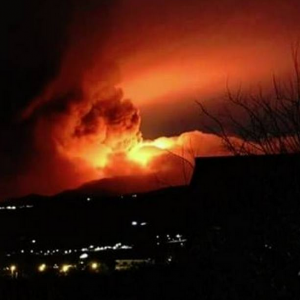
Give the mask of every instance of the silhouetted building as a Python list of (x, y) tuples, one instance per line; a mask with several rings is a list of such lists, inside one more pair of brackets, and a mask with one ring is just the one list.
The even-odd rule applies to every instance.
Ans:
[(267, 156), (250, 156), (201, 158), (197, 158), (195, 170), (191, 182), (191, 187), (194, 194), (201, 196), (201, 202), (205, 201), (214, 202), (216, 201), (220, 203), (238, 199), (242, 201), (262, 201), (266, 198), (272, 197), (277, 198), (280, 196), (285, 197), (293, 197), (299, 194), (300, 180), (300, 155), (275, 155)]

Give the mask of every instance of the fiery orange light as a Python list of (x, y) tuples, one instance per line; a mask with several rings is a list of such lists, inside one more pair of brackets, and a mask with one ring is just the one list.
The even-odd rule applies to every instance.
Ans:
[(174, 140), (171, 138), (168, 138), (162, 137), (152, 141), (144, 141), (140, 143), (128, 151), (127, 156), (128, 159), (134, 162), (139, 164), (144, 167), (148, 167), (147, 166), (154, 158), (158, 156), (166, 153), (166, 151), (170, 151), (175, 144)]

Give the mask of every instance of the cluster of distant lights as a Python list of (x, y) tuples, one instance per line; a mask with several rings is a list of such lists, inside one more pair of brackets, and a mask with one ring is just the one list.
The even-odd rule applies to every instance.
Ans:
[[(47, 271), (55, 271), (63, 275), (67, 275), (71, 270), (84, 271), (97, 272), (101, 271), (102, 266), (101, 262), (94, 261), (90, 261), (86, 264), (82, 261), (80, 261), (79, 264), (66, 264), (66, 263), (58, 265), (59, 264), (51, 264), (41, 263), (35, 267), (36, 272), (43, 273)], [(140, 265), (150, 264), (154, 264), (154, 260), (150, 258), (145, 259), (122, 259), (116, 260), (115, 270), (118, 271), (127, 270), (133, 267)], [(17, 264), (13, 264), (2, 269), (10, 274), (9, 275), (13, 278), (17, 278), (19, 274), (19, 268)], [(169, 263), (172, 261), (172, 256), (169, 256), (166, 262)]]
[(146, 226), (147, 224), (147, 222), (143, 222), (133, 221), (131, 223), (132, 226)]
[[(36, 271), (42, 273), (46, 272), (48, 270), (57, 270), (61, 273), (66, 274), (72, 269), (76, 269), (79, 267), (75, 264), (63, 264), (59, 266), (58, 264), (50, 265), (45, 264), (47, 263), (42, 263), (37, 266)], [(18, 267), (15, 263), (3, 269), (4, 271), (8, 271), (12, 277), (17, 277), (18, 275)], [(95, 261), (93, 261), (86, 265), (86, 269), (92, 271), (98, 271), (101, 265), (101, 264)]]
[(0, 206), (0, 210), (10, 210), (25, 209), (30, 209), (34, 207), (33, 205), (23, 205), (19, 206)]
[[(89, 257), (89, 253), (102, 251), (129, 250), (134, 247), (130, 245), (124, 245), (119, 242), (112, 246), (111, 245), (99, 246), (90, 245), (90, 246), (79, 249), (66, 249), (36, 250), (27, 250), (21, 249), (19, 252), (7, 253), (6, 256), (9, 257), (16, 254), (26, 254), (44, 256), (49, 256), (62, 254), (63, 255), (69, 255), (77, 253), (79, 254), (79, 259), (86, 259)], [(184, 246), (184, 243), (187, 241), (182, 234), (177, 234), (174, 236), (167, 234), (166, 235), (156, 236), (156, 245), (159, 246), (165, 243), (173, 244), (178, 243), (182, 246)], [(144, 223), (139, 223), (134, 220), (132, 226), (137, 226), (140, 224), (142, 227)], [(36, 240), (32, 240), (31, 243), (36, 245)]]
[[(66, 255), (68, 255), (76, 253), (82, 253), (79, 257), (80, 259), (84, 259), (88, 257), (88, 253), (91, 252), (95, 252), (113, 250), (128, 250), (133, 248), (132, 246), (128, 245), (124, 245), (121, 243), (116, 243), (116, 244), (112, 246), (108, 245), (104, 246), (97, 246), (91, 245), (88, 247), (84, 247), (80, 249), (72, 249), (64, 250), (60, 249), (42, 250), (25, 250), (23, 249), (19, 251), (18, 254), (25, 254), (38, 255), (49, 256), (61, 254)], [(5, 255), (8, 257), (17, 254), (16, 252), (12, 252), (14, 253), (9, 253)], [(36, 243), (36, 240), (34, 240), (30, 241), (34, 244)]]
[(157, 246), (159, 246), (163, 243), (175, 244), (178, 243), (182, 246), (184, 246), (184, 243), (186, 243), (187, 239), (184, 238), (182, 234), (177, 234), (174, 236), (172, 236), (168, 234), (166, 235), (161, 236), (157, 235), (156, 238), (156, 242)]
[[(64, 250), (58, 249), (34, 251), (33, 249), (29, 250), (20, 250), (21, 254), (29, 253), (33, 255), (41, 255), (48, 256), (55, 255), (59, 254), (68, 255), (75, 253), (81, 252), (79, 259), (83, 260), (88, 258), (89, 256), (87, 252), (94, 252), (112, 250), (128, 250), (134, 247), (127, 245), (122, 245), (122, 243), (118, 243), (112, 246), (97, 246), (91, 245), (87, 247), (79, 249), (74, 249)], [(173, 237), (168, 234), (160, 236), (158, 234), (156, 237), (156, 243), (158, 246), (163, 243), (180, 243), (181, 246), (184, 246), (184, 244), (187, 240), (183, 238), (183, 235), (177, 234)], [(65, 264), (60, 267), (56, 264), (51, 268), (55, 269), (59, 269), (60, 273), (66, 274), (72, 269), (76, 268), (76, 265)], [(0, 210), (10, 210), (25, 209), (29, 209), (35, 207), (32, 205), (24, 205), (20, 206), (0, 206)], [(8, 267), (4, 269), (10, 272), (13, 277), (17, 272), (17, 265), (12, 265)], [(40, 264), (37, 269), (41, 273), (46, 271), (50, 267), (45, 264)], [(100, 265), (96, 262), (92, 262), (89, 266), (91, 270), (97, 271)], [(146, 226), (147, 222), (132, 221), (131, 224), (133, 226)], [(86, 201), (89, 202), (93, 199), (87, 196)], [(130, 196), (133, 198), (137, 198), (137, 193)], [(36, 244), (36, 240), (31, 240), (32, 244)], [(172, 258), (170, 256), (167, 262), (171, 262)], [(17, 253), (11, 253), (13, 254), (8, 253), (7, 256), (10, 257), (11, 255)], [(122, 195), (121, 198), (125, 198)], [(82, 260), (80, 263), (83, 264)]]
[[(19, 206), (12, 205), (8, 206), (0, 206), (0, 210), (10, 210), (25, 209), (29, 209), (35, 207), (32, 205), (21, 205)], [(92, 201), (92, 198), (91, 197), (87, 197), (86, 200), (88, 202)], [(131, 195), (132, 198), (137, 198), (138, 195), (136, 194)], [(122, 196), (119, 197), (124, 198), (123, 194)]]
[[(9, 210), (26, 209), (30, 209), (34, 207), (33, 205), (21, 205), (19, 206), (12, 205), (8, 206), (0, 206), (0, 210)], [(91, 197), (87, 197), (86, 200), (88, 202), (92, 201), (92, 198)], [(137, 198), (137, 194), (134, 194), (130, 196), (133, 198)], [(122, 196), (119, 197), (124, 198), (123, 194)]]

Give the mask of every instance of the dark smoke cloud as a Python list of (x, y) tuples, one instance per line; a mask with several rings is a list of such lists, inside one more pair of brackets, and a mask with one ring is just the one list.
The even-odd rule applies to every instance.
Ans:
[[(96, 133), (101, 137), (100, 144), (116, 148), (126, 148), (127, 136), (140, 139), (139, 125), (140, 117), (135, 106), (129, 101), (124, 99), (115, 86), (119, 84), (121, 76), (126, 98), (132, 96), (135, 104), (146, 107), (142, 111), (145, 132), (148, 137), (155, 137), (159, 134), (168, 135), (198, 128), (198, 114), (192, 101), (200, 90), (194, 86), (200, 85), (201, 98), (210, 99), (224, 90), (224, 74), (232, 73), (242, 79), (252, 81), (265, 81), (266, 75), (273, 71), (270, 67), (279, 68), (281, 72), (286, 72), (289, 49), (289, 43), (299, 36), (299, 20), (300, 6), (298, 0), (250, 1), (226, 0), (66, 0), (18, 0), (2, 3), (0, 32), (2, 39), (0, 54), (0, 198), (34, 192), (43, 193), (53, 193), (64, 188), (72, 187), (98, 175), (81, 161), (77, 163), (69, 160), (65, 150), (70, 148), (70, 143), (76, 149), (83, 138), (92, 140)], [(120, 153), (113, 153), (114, 161), (129, 171), (139, 167), (128, 165)], [(203, 151), (215, 152), (215, 142), (210, 144), (200, 143)], [(158, 164), (167, 166), (177, 159), (165, 157)], [(106, 172), (112, 175), (118, 174), (113, 166), (108, 165)], [(57, 151), (57, 142), (61, 151)], [(106, 96), (111, 93), (117, 96)]]
[(38, 94), (46, 83), (57, 74), (60, 65), (60, 61), (67, 39), (67, 26), (70, 21), (72, 10), (70, 10), (68, 1), (57, 1), (8, 1), (1, 5), (1, 20), (2, 24), (1, 29), (2, 44), (0, 52), (1, 68), (0, 96), (1, 98), (1, 122), (8, 122), (14, 119), (19, 110), (26, 106), (31, 99)]
[[(290, 45), (300, 37), (300, 2), (296, 0), (254, 0), (250, 1), (236, 0), (144, 0), (123, 0), (117, 9), (114, 25), (109, 47), (111, 51), (121, 57), (122, 70), (125, 75), (123, 83), (125, 93), (141, 108), (143, 122), (142, 131), (148, 138), (153, 138), (160, 134), (179, 134), (184, 130), (192, 130), (199, 127), (199, 113), (193, 100), (200, 100), (216, 111), (219, 107), (215, 100), (224, 95), (227, 78), (233, 86), (241, 84), (246, 89), (250, 86), (271, 85), (273, 72), (284, 77), (291, 69)], [(152, 118), (155, 112), (157, 118)]]
[[(35, 192), (53, 192), (82, 181), (80, 168), (60, 157), (56, 152), (49, 136), (41, 136), (37, 141), (36, 137), (39, 120), (38, 114), (50, 115), (55, 111), (63, 111), (68, 108), (69, 100), (80, 99), (81, 88), (80, 84), (85, 70), (89, 69), (97, 54), (98, 65), (93, 72), (97, 72), (97, 80), (117, 80), (118, 75), (114, 64), (101, 58), (101, 49), (110, 29), (110, 20), (111, 11), (116, 1), (89, 1), (70, 0), (62, 1), (52, 0), (40, 1), (36, 0), (22, 1), (6, 1), (1, 7), (1, 21), (0, 32), (2, 39), (0, 54), (0, 152), (0, 197)], [(37, 107), (41, 102), (54, 99), (54, 104)], [(47, 91), (47, 86), (52, 82), (52, 91)], [(45, 95), (45, 90), (47, 94), (45, 99), (40, 99), (38, 95)], [(61, 177), (62, 169), (66, 176)], [(90, 80), (94, 79), (91, 73)]]

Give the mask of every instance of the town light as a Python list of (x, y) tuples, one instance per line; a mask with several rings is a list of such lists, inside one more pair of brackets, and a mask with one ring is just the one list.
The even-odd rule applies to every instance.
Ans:
[(97, 270), (99, 266), (98, 263), (94, 262), (91, 264), (91, 269), (93, 270)]
[(81, 259), (85, 259), (88, 258), (88, 254), (86, 253), (82, 253), (84, 254), (81, 254), (79, 258)]
[(17, 271), (17, 267), (15, 265), (11, 265), (9, 269), (10, 269), (12, 279), (13, 278), (15, 278), (13, 277), (17, 278), (17, 274), (18, 276)]
[(38, 271), (40, 272), (44, 272), (46, 269), (46, 264), (41, 264), (40, 266), (39, 264)]
[(17, 268), (16, 267), (15, 265), (11, 265), (10, 268), (10, 270), (13, 274), (15, 272)]
[(62, 265), (61, 272), (63, 273), (67, 273), (71, 267), (71, 265)]

